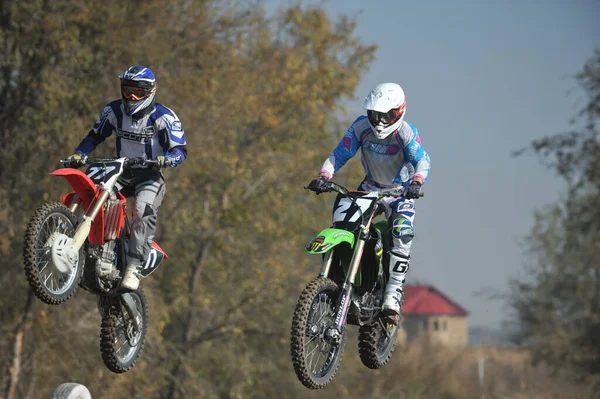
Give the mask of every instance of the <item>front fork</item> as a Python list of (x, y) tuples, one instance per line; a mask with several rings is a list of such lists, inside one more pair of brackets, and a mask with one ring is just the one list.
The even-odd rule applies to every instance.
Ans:
[[(336, 309), (335, 324), (326, 331), (326, 335), (336, 343), (340, 342), (346, 326), (347, 317), (351, 302), (355, 279), (360, 263), (368, 236), (368, 228), (361, 225), (361, 229), (350, 264), (350, 268), (343, 285), (342, 290)], [(322, 266), (321, 276), (327, 277), (331, 266), (333, 249), (327, 253)]]
[(135, 346), (139, 341), (139, 336), (136, 340), (137, 333), (142, 327), (142, 320), (138, 319), (137, 315), (143, 311), (139, 309), (131, 293), (126, 293), (115, 296), (99, 295), (97, 303), (98, 309), (101, 315), (111, 307), (117, 308), (123, 318), (123, 311), (129, 315), (129, 324), (133, 329), (130, 331), (128, 327), (127, 338), (131, 346)]
[(75, 194), (69, 206), (69, 209), (74, 215), (81, 203), (81, 199), (78, 194)]
[(90, 232), (92, 223), (101, 209), (101, 208), (109, 197), (110, 191), (106, 189), (102, 188), (100, 191), (100, 195), (92, 202), (87, 211), (83, 217), (81, 222), (78, 227), (72, 239), (72, 246), (75, 251), (78, 251), (84, 243)]

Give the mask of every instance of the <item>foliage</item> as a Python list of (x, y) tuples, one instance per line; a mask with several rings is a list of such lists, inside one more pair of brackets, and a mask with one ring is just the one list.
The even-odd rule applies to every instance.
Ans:
[[(293, 306), (302, 285), (315, 273), (301, 249), (330, 211), (301, 188), (315, 173), (331, 147), (323, 143), (338, 123), (331, 115), (340, 115), (342, 100), (352, 96), (360, 76), (372, 59), (376, 47), (362, 44), (354, 35), (355, 22), (345, 17), (332, 22), (321, 7), (289, 6), (269, 18), (260, 4), (202, 1), (142, 2), (37, 0), (29, 2), (5, 1), (0, 3), (0, 35), (3, 44), (0, 60), (0, 118), (1, 124), (0, 227), (5, 233), (0, 237), (1, 291), (0, 389), (16, 378), (7, 370), (19, 357), (21, 370), (16, 395), (21, 397), (61, 380), (77, 380), (108, 397), (246, 397), (260, 385), (274, 392), (292, 382), (292, 374), (275, 379), (289, 363), (286, 343)], [(157, 100), (173, 109), (182, 120), (188, 140), (188, 160), (178, 169), (166, 171), (167, 194), (160, 211), (157, 240), (170, 256), (164, 267), (143, 283), (150, 302), (151, 327), (143, 360), (128, 375), (116, 376), (102, 367), (97, 346), (99, 318), (93, 299), (83, 291), (58, 309), (36, 303), (25, 309), (27, 294), (20, 255), (24, 228), (35, 208), (46, 201), (57, 199), (69, 186), (48, 176), (59, 160), (70, 154), (97, 117), (104, 104), (118, 97), (118, 73), (133, 63), (151, 66), (158, 79)], [(111, 156), (115, 147), (110, 139), (95, 154)], [(19, 330), (25, 334), (22, 352), (15, 349)], [(259, 364), (255, 358), (274, 359)]]
[(600, 196), (600, 146), (598, 124), (600, 113), (600, 51), (596, 51), (594, 57), (588, 61), (577, 78), (586, 96), (587, 103), (579, 115), (584, 122), (579, 130), (538, 140), (532, 143), (531, 148), (545, 159), (567, 183), (569, 188), (563, 201), (538, 212), (528, 243), (533, 264), (529, 266), (526, 278), (513, 280), (510, 304), (514, 310), (518, 332), (516, 338), (518, 342), (532, 349), (535, 359), (549, 364), (558, 369), (571, 369), (579, 377), (600, 378)]
[[(363, 44), (355, 35), (355, 21), (344, 16), (333, 22), (321, 6), (286, 6), (270, 17), (261, 2), (220, 2), (212, 0), (135, 1), (63, 0), (0, 1), (0, 183), (0, 309), (0, 396), (12, 398), (47, 397), (58, 384), (71, 380), (87, 385), (94, 398), (202, 398), (349, 397), (467, 397), (477, 391), (471, 356), (443, 355), (435, 348), (419, 352), (398, 350), (391, 363), (378, 373), (364, 369), (357, 356), (355, 335), (351, 338), (341, 371), (326, 392), (307, 391), (295, 378), (289, 356), (289, 326), (296, 299), (306, 283), (316, 274), (315, 259), (304, 255), (303, 246), (330, 217), (331, 198), (317, 197), (301, 189), (314, 175), (349, 121), (344, 119), (343, 101), (353, 96), (358, 81), (374, 57), (375, 46)], [(157, 241), (169, 253), (169, 260), (143, 284), (149, 302), (150, 328), (142, 358), (133, 370), (121, 376), (109, 372), (101, 362), (98, 341), (100, 319), (94, 297), (81, 290), (66, 304), (54, 308), (32, 300), (23, 273), (21, 256), (23, 231), (32, 213), (42, 203), (59, 199), (69, 185), (48, 175), (78, 144), (107, 102), (119, 97), (117, 74), (133, 63), (151, 66), (158, 80), (157, 100), (176, 111), (186, 131), (189, 158), (181, 167), (166, 171), (167, 193), (160, 210)], [(532, 388), (486, 390), (507, 395), (542, 391), (539, 385)], [(108, 139), (93, 155), (113, 155), (114, 143)], [(498, 378), (517, 378), (511, 370), (498, 370)], [(20, 361), (16, 380), (15, 359)]]

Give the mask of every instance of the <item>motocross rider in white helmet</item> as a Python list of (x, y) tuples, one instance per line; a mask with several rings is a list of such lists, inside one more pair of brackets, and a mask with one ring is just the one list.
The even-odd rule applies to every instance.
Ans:
[(392, 245), (388, 252), (388, 278), (382, 312), (395, 323), (399, 321), (403, 296), (403, 286), (409, 266), (411, 244), (414, 236), (413, 224), (415, 212), (414, 200), (420, 196), (421, 187), (426, 181), (430, 167), (430, 159), (423, 147), (416, 127), (405, 122), (406, 98), (403, 90), (397, 83), (382, 83), (373, 88), (366, 98), (363, 106), (367, 115), (361, 115), (352, 124), (340, 142), (323, 164), (318, 177), (309, 183), (309, 188), (317, 192), (322, 191), (325, 183), (351, 158), (361, 149), (362, 164), (366, 175), (358, 190), (373, 191), (380, 189), (401, 186), (405, 187), (405, 198), (386, 198), (386, 214), (392, 234)]

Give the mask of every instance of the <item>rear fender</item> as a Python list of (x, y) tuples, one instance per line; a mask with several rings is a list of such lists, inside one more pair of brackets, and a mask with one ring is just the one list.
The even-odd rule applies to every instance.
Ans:
[(164, 259), (169, 257), (166, 253), (157, 243), (153, 242), (152, 247), (147, 257), (146, 261), (142, 267), (141, 274), (144, 277), (146, 277), (156, 270), (163, 260)]
[(156, 249), (158, 251), (163, 254), (164, 258), (168, 258), (168, 256), (164, 250), (155, 242), (153, 240), (152, 244), (152, 248)]
[(332, 228), (326, 228), (319, 233), (314, 239), (309, 242), (305, 249), (309, 254), (323, 254), (336, 246), (344, 242), (348, 243), (353, 249), (355, 240), (354, 234), (345, 230)]

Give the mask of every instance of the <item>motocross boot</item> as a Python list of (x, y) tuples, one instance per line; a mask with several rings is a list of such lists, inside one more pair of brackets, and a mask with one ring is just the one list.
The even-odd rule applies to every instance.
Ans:
[(140, 279), (139, 268), (136, 264), (128, 264), (123, 278), (121, 282), (121, 289), (126, 290), (134, 291), (138, 289), (140, 283)]
[(410, 257), (391, 250), (389, 253), (389, 279), (386, 285), (384, 296), (384, 302), (382, 308), (382, 315), (389, 319), (390, 322), (397, 325), (400, 320), (402, 303), (403, 301), (403, 286), (405, 279), (405, 275), (409, 268), (409, 261)]

